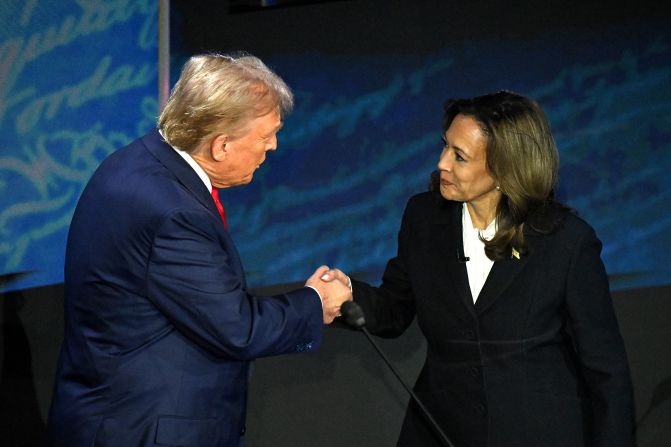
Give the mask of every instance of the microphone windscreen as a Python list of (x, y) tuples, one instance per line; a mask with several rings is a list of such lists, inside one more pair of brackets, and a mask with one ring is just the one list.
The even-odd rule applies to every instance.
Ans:
[(359, 305), (353, 301), (347, 301), (342, 304), (340, 309), (341, 313), (345, 320), (348, 325), (358, 328), (364, 327), (366, 323), (363, 311)]

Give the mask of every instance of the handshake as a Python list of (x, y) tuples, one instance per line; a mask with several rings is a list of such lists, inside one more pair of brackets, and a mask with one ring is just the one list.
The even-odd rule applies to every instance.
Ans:
[(319, 294), (322, 300), (323, 316), (324, 324), (331, 324), (336, 317), (340, 316), (340, 306), (346, 301), (353, 300), (350, 278), (341, 271), (337, 269), (331, 269), (326, 266), (320, 266), (306, 282), (305, 286), (315, 289)]

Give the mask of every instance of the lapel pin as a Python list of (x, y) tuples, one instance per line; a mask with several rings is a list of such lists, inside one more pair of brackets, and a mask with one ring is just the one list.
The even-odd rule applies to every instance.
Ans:
[(517, 258), (515, 259), (520, 260), (520, 253), (514, 248), (512, 248), (511, 258)]

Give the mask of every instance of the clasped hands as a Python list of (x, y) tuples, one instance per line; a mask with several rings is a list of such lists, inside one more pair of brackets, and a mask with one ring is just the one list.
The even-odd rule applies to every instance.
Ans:
[(340, 316), (340, 306), (346, 301), (352, 300), (352, 292), (350, 286), (350, 280), (343, 272), (337, 269), (331, 269), (326, 266), (320, 266), (305, 283), (306, 286), (312, 287), (317, 290), (322, 299), (323, 317), (324, 324), (331, 324), (336, 317)]

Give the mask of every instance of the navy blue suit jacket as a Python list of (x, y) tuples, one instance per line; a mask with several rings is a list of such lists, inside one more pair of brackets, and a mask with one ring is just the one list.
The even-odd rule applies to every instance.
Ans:
[(49, 421), (49, 445), (73, 447), (108, 446), (128, 447), (161, 445), (182, 446), (238, 446), (245, 429), (246, 393), (251, 361), (258, 357), (311, 350), (321, 343), (323, 323), (320, 299), (309, 287), (273, 297), (257, 297), (247, 293), (244, 272), (233, 241), (223, 225), (209, 191), (190, 166), (154, 131), (108, 157), (95, 172), (78, 203), (69, 232), (65, 270), (65, 337), (60, 357)]

